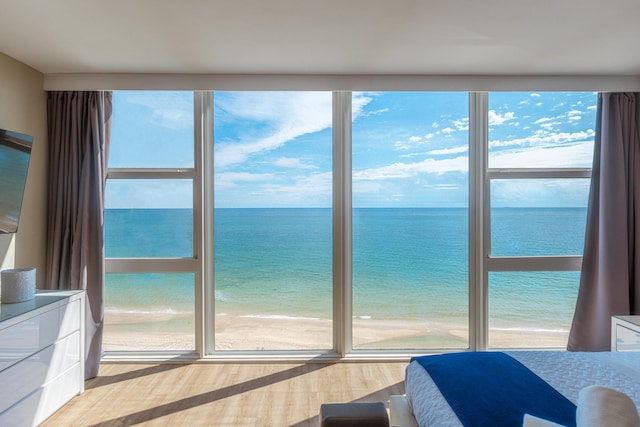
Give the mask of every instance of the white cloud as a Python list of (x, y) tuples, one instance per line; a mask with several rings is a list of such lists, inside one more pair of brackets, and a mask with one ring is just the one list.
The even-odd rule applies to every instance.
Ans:
[(468, 157), (457, 157), (454, 158), (438, 160), (430, 158), (417, 163), (406, 163), (398, 162), (385, 166), (358, 171), (354, 171), (353, 176), (354, 181), (371, 180), (398, 179), (414, 177), (420, 174), (432, 173), (439, 174), (443, 174), (449, 172), (468, 172)]
[[(352, 103), (352, 111), (354, 115), (354, 120), (358, 117), (366, 117), (371, 116), (380, 115), (389, 111), (389, 109), (387, 108), (371, 111), (364, 111), (362, 108), (367, 104), (361, 105), (355, 105), (355, 109), (354, 110), (354, 105)], [(369, 98), (364, 98), (359, 101), (365, 101), (365, 99), (368, 103), (370, 100)]]
[[(519, 168), (542, 167), (556, 168), (569, 167), (590, 167), (592, 162), (593, 142), (584, 140), (567, 145), (557, 146), (551, 144), (518, 148), (497, 152), (493, 152), (490, 156), (490, 167), (497, 168)], [(468, 172), (468, 157), (459, 156), (454, 158), (446, 159), (436, 159), (430, 158), (419, 162), (409, 163), (397, 162), (389, 165), (358, 171), (354, 171), (353, 178), (361, 186), (363, 181), (373, 181), (380, 182), (387, 180), (412, 178), (422, 174), (443, 174), (451, 172), (457, 172), (464, 173)], [(468, 151), (468, 146), (461, 146), (448, 149), (432, 150), (428, 154), (459, 154)], [(555, 138), (551, 137), (549, 142), (553, 142)], [(556, 135), (557, 138), (563, 135)], [(575, 138), (575, 134), (570, 134)]]
[(521, 149), (513, 149), (492, 153), (489, 155), (489, 166), (493, 168), (529, 168), (533, 167), (542, 168), (559, 168), (582, 167), (591, 167), (593, 155), (593, 141), (581, 141), (570, 145), (556, 146), (547, 146), (529, 147)]
[(162, 92), (125, 92), (118, 95), (125, 98), (128, 103), (144, 106), (152, 110), (152, 123), (155, 125), (172, 129), (188, 129), (193, 128), (193, 94), (190, 92), (174, 92), (170, 91)]
[(439, 155), (458, 154), (468, 152), (469, 148), (467, 145), (463, 145), (465, 146), (460, 146), (456, 147), (448, 148), (441, 149), (428, 151), (426, 154), (429, 155)]
[(572, 110), (567, 113), (568, 119), (570, 121), (574, 121), (581, 120), (584, 112), (582, 111), (576, 110)]
[(507, 121), (515, 118), (515, 112), (507, 112), (503, 114), (499, 114), (494, 110), (489, 110), (488, 115), (488, 120), (490, 126), (500, 125)]
[(236, 187), (241, 182), (268, 182), (274, 178), (275, 174), (255, 174), (244, 172), (222, 172), (215, 174), (214, 179), (216, 189), (229, 188)]
[[(270, 129), (266, 136), (257, 138), (245, 137), (242, 141), (224, 142), (218, 143), (215, 147), (215, 167), (222, 168), (235, 164), (242, 163), (252, 156), (277, 149), (294, 139), (303, 135), (321, 131), (330, 128), (332, 124), (332, 98), (331, 93), (323, 92), (236, 92), (216, 99), (216, 108), (232, 116), (237, 120), (257, 121), (263, 123), (263, 129)], [(353, 95), (352, 109), (354, 118), (361, 114), (365, 106), (373, 99), (369, 96), (361, 93)]]
[(428, 144), (431, 139), (433, 138), (434, 134), (430, 133), (423, 137), (419, 136), (411, 136), (405, 140), (397, 141), (394, 142), (394, 146), (396, 151), (401, 150), (409, 150), (417, 147), (423, 145)]
[(274, 165), (280, 167), (284, 168), (297, 169), (318, 169), (316, 166), (305, 164), (298, 158), (293, 158), (283, 157), (278, 159), (274, 163)]
[(464, 131), (469, 129), (469, 118), (461, 118), (463, 119), (456, 120), (453, 122), (456, 129), (460, 131)]
[(216, 201), (218, 207), (253, 207), (257, 206), (270, 207), (293, 207), (297, 206), (312, 207), (330, 207), (332, 202), (332, 172), (327, 172), (308, 174), (267, 174), (233, 173), (224, 172), (214, 175), (216, 190), (225, 189), (218, 193)]
[(384, 188), (383, 181), (365, 180), (359, 180), (357, 185), (353, 186), (352, 191), (355, 194), (376, 194), (381, 192)]
[(490, 147), (523, 146), (555, 144), (568, 143), (582, 141), (592, 139), (595, 134), (594, 130), (591, 129), (572, 133), (566, 132), (551, 133), (541, 132), (537, 132), (535, 135), (503, 141), (494, 140), (489, 142)]
[(193, 205), (191, 196), (193, 193), (190, 181), (186, 180), (162, 180), (161, 184), (154, 180), (139, 180), (133, 185), (127, 180), (111, 180), (106, 190), (105, 199), (106, 207), (110, 209), (119, 208), (189, 208)]
[(433, 186), (430, 186), (437, 190), (446, 190), (444, 191), (456, 190), (460, 189), (460, 185), (456, 184), (437, 184)]
[(413, 153), (408, 153), (399, 155), (400, 158), (423, 157), (428, 154), (426, 153), (428, 152), (411, 152)]
[(374, 94), (369, 94), (357, 92), (352, 93), (352, 115), (354, 120), (361, 116), (365, 116), (378, 115), (387, 112), (389, 108), (385, 108), (373, 111), (365, 112), (364, 107), (372, 101)]
[(585, 111), (577, 110), (571, 110), (563, 114), (558, 116), (552, 117), (545, 117), (538, 119), (533, 123), (543, 125), (540, 127), (545, 127), (545, 123), (547, 130), (549, 127), (548, 123), (553, 121), (553, 125), (561, 125), (567, 122), (573, 122), (581, 119)]
[(540, 125), (540, 128), (544, 129), (544, 130), (549, 132), (553, 130), (554, 127), (558, 125), (559, 125), (563, 124), (559, 122), (545, 122)]
[(589, 179), (525, 179), (523, 180), (496, 180), (492, 185), (492, 206), (497, 207), (586, 207), (588, 201)]
[(284, 206), (327, 207), (331, 206), (332, 198), (332, 182), (333, 177), (331, 172), (325, 172), (316, 174), (296, 176), (287, 180), (286, 183), (272, 182), (260, 187), (259, 194), (256, 195), (264, 200), (262, 204), (268, 206)]
[(237, 92), (218, 100), (216, 107), (230, 114), (238, 120), (258, 121), (265, 123), (265, 129), (272, 129), (266, 137), (250, 140), (219, 143), (215, 148), (215, 165), (222, 168), (231, 165), (244, 162), (250, 156), (274, 150), (282, 146), (288, 141), (305, 134), (319, 131), (331, 126), (332, 118), (332, 98), (330, 93), (318, 92)]

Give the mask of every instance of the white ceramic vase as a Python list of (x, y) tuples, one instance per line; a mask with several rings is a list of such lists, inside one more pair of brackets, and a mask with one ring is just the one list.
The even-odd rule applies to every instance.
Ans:
[(0, 302), (4, 304), (7, 303), (17, 303), (30, 300), (35, 297), (36, 283), (36, 268), (19, 268), (17, 269), (8, 269), (0, 271)]

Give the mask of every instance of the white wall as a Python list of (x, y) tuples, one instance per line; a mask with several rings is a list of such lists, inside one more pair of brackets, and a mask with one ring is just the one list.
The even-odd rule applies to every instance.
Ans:
[(39, 288), (45, 276), (46, 247), (47, 173), (48, 165), (46, 110), (46, 93), (43, 88), (44, 80), (43, 74), (5, 55), (0, 52), (0, 128), (6, 129), (32, 135), (34, 139), (18, 233), (0, 235), (0, 269), (23, 267), (36, 267)]

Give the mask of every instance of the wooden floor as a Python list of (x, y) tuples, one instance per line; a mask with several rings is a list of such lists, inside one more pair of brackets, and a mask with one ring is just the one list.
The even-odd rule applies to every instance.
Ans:
[(388, 401), (390, 394), (404, 394), (403, 373), (408, 362), (375, 363), (355, 362), (337, 363), (311, 363), (301, 364), (279, 363), (215, 363), (182, 365), (174, 364), (102, 364), (98, 378), (87, 381), (85, 393), (75, 398), (45, 422), (42, 426), (128, 426), (132, 425), (151, 426), (296, 426), (319, 426), (319, 408), (321, 403)]

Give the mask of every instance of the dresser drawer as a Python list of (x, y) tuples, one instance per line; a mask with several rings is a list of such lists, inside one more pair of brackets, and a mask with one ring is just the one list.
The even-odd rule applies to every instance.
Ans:
[(84, 374), (81, 370), (81, 365), (77, 364), (57, 378), (39, 388), (22, 400), (4, 412), (0, 413), (0, 426), (7, 427), (14, 427), (37, 426), (50, 416), (58, 409), (79, 393), (78, 386), (78, 380), (79, 376)]
[(58, 308), (42, 313), (0, 331), (0, 341), (1, 345), (0, 354), (0, 371), (1, 371), (33, 354), (39, 350), (54, 343), (58, 336), (59, 314)]
[(80, 300), (75, 300), (66, 305), (59, 308), (58, 313), (59, 318), (58, 323), (60, 326), (57, 332), (57, 337), (60, 338), (64, 337), (79, 330), (80, 327), (79, 320), (81, 316), (81, 304)]
[[(6, 385), (0, 388), (0, 412), (4, 411), (28, 395), (40, 386), (53, 380), (67, 371), (75, 365), (80, 363), (80, 335), (78, 331), (59, 341), (56, 345), (49, 346), (18, 364), (14, 365), (0, 373), (0, 384)], [(83, 378), (79, 377), (75, 380), (79, 386)], [(12, 386), (7, 387), (8, 383)]]
[(0, 427), (15, 426), (21, 427), (38, 425), (76, 395), (84, 391), (84, 291), (39, 291), (33, 300), (22, 303), (0, 305), (0, 346)]
[(80, 300), (76, 300), (67, 305), (50, 310), (16, 324), (10, 327), (0, 330), (0, 372), (46, 347), (54, 343), (59, 339), (79, 330), (79, 321), (81, 306)]

